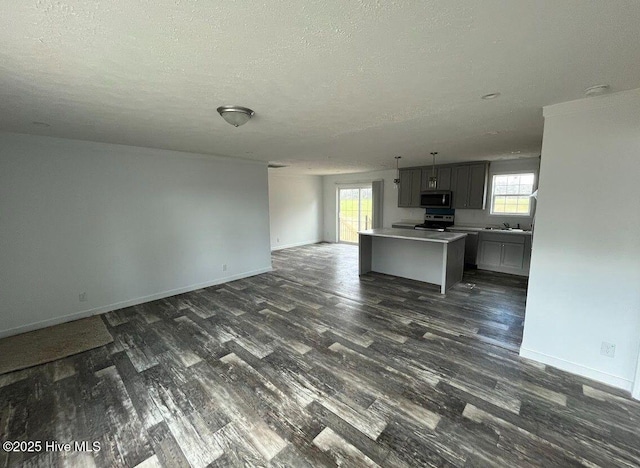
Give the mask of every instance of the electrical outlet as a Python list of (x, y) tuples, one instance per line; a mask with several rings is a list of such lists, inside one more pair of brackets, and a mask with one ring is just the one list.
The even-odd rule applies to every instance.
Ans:
[(222, 271), (227, 271), (227, 264), (223, 264), (222, 267)]
[(79, 294), (79, 301), (82, 302), (86, 302), (88, 300), (86, 291)]
[(602, 342), (601, 347), (601, 355), (607, 356), (608, 357), (613, 358), (615, 354), (615, 348), (616, 348), (615, 344), (605, 343), (607, 342)]
[(277, 243), (280, 243), (280, 238), (279, 237), (276, 239)]

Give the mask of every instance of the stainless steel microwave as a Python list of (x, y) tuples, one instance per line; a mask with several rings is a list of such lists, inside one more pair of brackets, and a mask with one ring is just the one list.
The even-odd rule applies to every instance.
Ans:
[(452, 192), (444, 190), (434, 190), (430, 191), (425, 191), (421, 192), (420, 199), (420, 206), (426, 208), (451, 208), (452, 196)]

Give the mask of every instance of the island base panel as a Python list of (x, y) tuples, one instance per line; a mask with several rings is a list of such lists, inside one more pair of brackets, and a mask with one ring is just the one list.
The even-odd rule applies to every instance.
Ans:
[(372, 270), (372, 237), (364, 235), (359, 235), (359, 275), (366, 274)]
[(444, 252), (445, 258), (445, 281), (442, 287), (442, 293), (444, 293), (446, 289), (448, 289), (462, 280), (464, 268), (465, 244), (466, 239), (461, 239), (448, 244), (448, 245)]
[(379, 237), (361, 236), (361, 238), (368, 237), (371, 241), (370, 267), (372, 271), (411, 279), (439, 285), (443, 282), (443, 250), (446, 250), (446, 244), (438, 243), (432, 243), (399, 239)]

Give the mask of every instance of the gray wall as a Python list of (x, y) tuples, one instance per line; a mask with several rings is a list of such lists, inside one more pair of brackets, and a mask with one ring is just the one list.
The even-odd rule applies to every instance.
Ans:
[(278, 169), (269, 169), (269, 203), (271, 238), (271, 249), (275, 250), (318, 242), (322, 240), (323, 211), (322, 180), (321, 176), (285, 175), (278, 174)]
[[(0, 282), (2, 293), (0, 304), (0, 336), (40, 327), (269, 270), (271, 266), (269, 242), (268, 181), (266, 164), (239, 161), (178, 152), (15, 134), (0, 134)], [(85, 291), (89, 300), (80, 303), (78, 295)]]

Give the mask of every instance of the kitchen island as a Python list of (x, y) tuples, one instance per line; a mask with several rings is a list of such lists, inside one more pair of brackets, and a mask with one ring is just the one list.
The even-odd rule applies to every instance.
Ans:
[(359, 232), (359, 275), (372, 271), (402, 277), (439, 285), (442, 294), (462, 279), (464, 265), (465, 233), (455, 233), (386, 228), (368, 230)]

